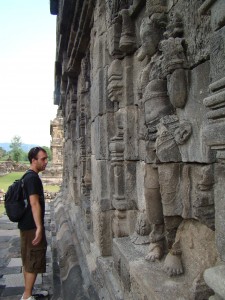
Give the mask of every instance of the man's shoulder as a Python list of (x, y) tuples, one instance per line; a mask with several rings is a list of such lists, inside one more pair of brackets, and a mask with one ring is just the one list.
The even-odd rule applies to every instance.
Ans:
[(25, 190), (29, 193), (27, 194), (38, 194), (42, 192), (43, 188), (42, 182), (37, 172), (32, 171), (28, 173), (24, 176), (24, 177), (23, 181)]
[(40, 179), (39, 175), (35, 172), (29, 169), (29, 170), (26, 171), (26, 173), (24, 173), (23, 178), (24, 182), (29, 181), (31, 179), (36, 179), (40, 180)]

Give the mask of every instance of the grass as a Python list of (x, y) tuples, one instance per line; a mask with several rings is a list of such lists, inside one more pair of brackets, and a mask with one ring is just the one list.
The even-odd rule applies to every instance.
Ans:
[[(0, 189), (6, 192), (9, 186), (10, 185), (16, 180), (20, 178), (21, 178), (24, 173), (25, 172), (13, 172), (3, 176), (0, 176)], [(44, 191), (53, 192), (58, 192), (60, 188), (59, 186), (55, 185), (44, 185)], [(4, 212), (5, 210), (3, 202), (1, 205), (0, 203), (0, 217)]]
[[(0, 189), (6, 192), (9, 186), (10, 185), (17, 179), (21, 178), (24, 173), (25, 172), (13, 172), (6, 175), (0, 177)], [(44, 191), (53, 192), (58, 192), (60, 188), (59, 186), (55, 185), (44, 185)]]
[(55, 185), (43, 185), (44, 191), (53, 192), (58, 192), (60, 188), (59, 186)]
[(24, 173), (25, 172), (14, 172), (10, 173), (6, 175), (0, 177), (0, 189), (4, 191), (5, 192), (6, 192), (9, 186), (10, 185), (17, 179), (21, 178)]
[[(9, 186), (10, 185), (17, 179), (21, 178), (24, 172), (13, 172), (8, 174), (4, 176), (1, 176), (0, 179), (0, 189), (6, 192)], [(5, 210), (3, 202), (1, 205), (0, 203), (0, 217), (4, 212)]]
[(0, 217), (4, 212), (5, 211), (4, 204), (0, 204)]

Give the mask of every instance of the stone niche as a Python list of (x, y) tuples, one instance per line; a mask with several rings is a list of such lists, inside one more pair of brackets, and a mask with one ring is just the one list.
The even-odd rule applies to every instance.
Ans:
[[(225, 299), (224, 285), (225, 263), (224, 249), (225, 245), (225, 190), (224, 186), (225, 140), (225, 50), (225, 2), (221, 0), (168, 0), (125, 0), (98, 1), (66, 0), (62, 1), (50, 1), (52, 14), (57, 14), (57, 33), (55, 84), (55, 101), (62, 113), (62, 123), (64, 142), (62, 152), (53, 141), (56, 153), (62, 153), (63, 167), (62, 189), (55, 202), (55, 211), (63, 207), (63, 213), (55, 215), (58, 232), (57, 244), (59, 253), (68, 253), (62, 230), (66, 227), (66, 237), (69, 242), (70, 253), (77, 257), (76, 264), (79, 268), (79, 284), (88, 299), (132, 299), (141, 300), (184, 299), (188, 300)], [(64, 254), (62, 258), (61, 279), (66, 298), (77, 299), (72, 270), (75, 262), (70, 263)]]

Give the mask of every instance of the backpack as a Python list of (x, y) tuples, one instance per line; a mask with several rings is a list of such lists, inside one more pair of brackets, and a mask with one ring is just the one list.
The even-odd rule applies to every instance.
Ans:
[(24, 184), (24, 180), (22, 179), (30, 172), (26, 172), (20, 179), (14, 181), (14, 183), (8, 187), (8, 189), (5, 195), (4, 202), (6, 213), (10, 221), (15, 222), (19, 222), (23, 216), (25, 212), (28, 203), (26, 198), (24, 189), (23, 188)]

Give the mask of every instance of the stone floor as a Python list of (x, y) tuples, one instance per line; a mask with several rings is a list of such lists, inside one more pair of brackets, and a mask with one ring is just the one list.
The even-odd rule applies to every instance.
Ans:
[[(23, 292), (24, 286), (20, 253), (20, 244), (19, 231), (17, 228), (17, 223), (13, 223), (9, 221), (6, 215), (0, 216), (0, 300), (13, 300), (20, 299)], [(38, 291), (43, 290), (47, 290), (50, 294), (46, 297), (42, 297), (40, 296), (36, 298), (42, 300), (52, 299), (59, 299), (60, 290), (59, 286), (57, 287), (58, 291), (58, 296), (56, 297), (53, 296), (53, 277), (53, 267), (51, 245), (50, 217), (50, 212), (48, 209), (46, 212), (46, 233), (48, 242), (47, 257), (47, 268), (46, 273), (42, 275), (40, 273), (38, 276), (35, 285), (34, 294), (38, 293)]]

